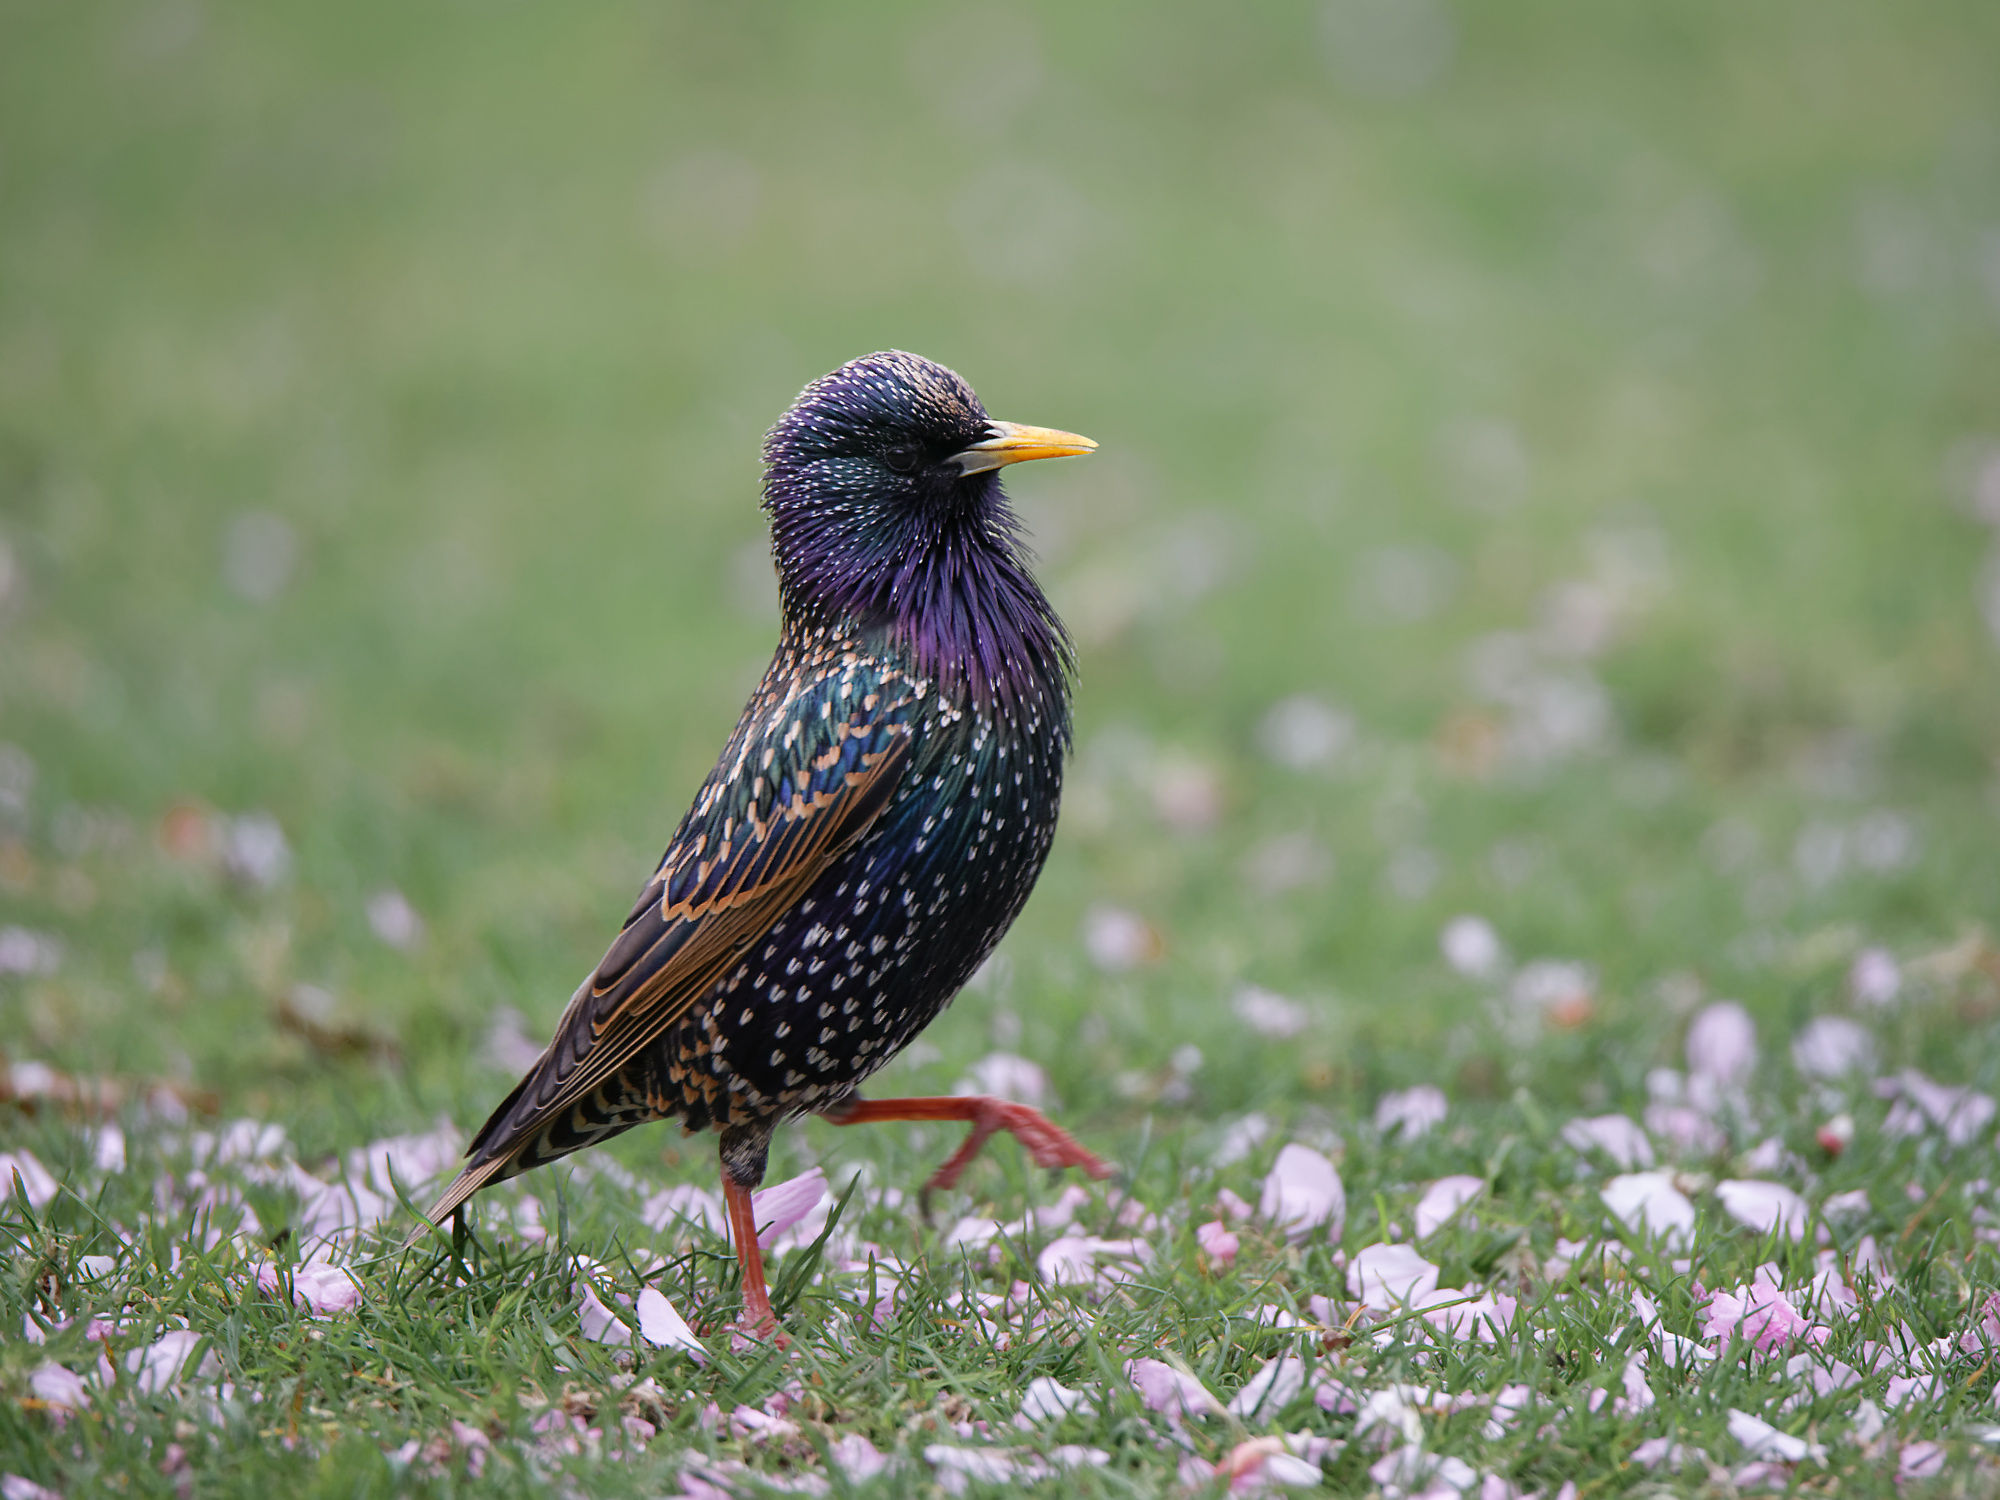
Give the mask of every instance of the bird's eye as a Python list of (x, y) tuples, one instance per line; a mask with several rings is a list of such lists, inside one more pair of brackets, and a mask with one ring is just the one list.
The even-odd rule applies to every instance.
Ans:
[(919, 450), (913, 444), (897, 444), (887, 449), (882, 455), (883, 463), (893, 471), (900, 474), (908, 474), (915, 470), (920, 460)]

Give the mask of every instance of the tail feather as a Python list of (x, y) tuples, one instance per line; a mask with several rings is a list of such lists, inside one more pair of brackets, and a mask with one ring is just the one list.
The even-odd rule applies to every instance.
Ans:
[(424, 1218), (427, 1222), (419, 1225), (403, 1243), (406, 1251), (422, 1241), (430, 1231), (431, 1226), (440, 1224), (479, 1190), (512, 1174), (517, 1157), (508, 1155), (494, 1157), (467, 1167), (452, 1182), (425, 1213)]

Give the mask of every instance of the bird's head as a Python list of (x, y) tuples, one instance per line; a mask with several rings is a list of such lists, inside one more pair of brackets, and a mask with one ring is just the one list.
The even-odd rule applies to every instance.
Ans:
[(915, 602), (945, 563), (992, 548), (1012, 562), (1014, 525), (996, 479), (999, 468), (1019, 461), (1089, 453), (1097, 444), (1076, 434), (992, 420), (969, 385), (953, 371), (914, 354), (890, 350), (855, 359), (808, 385), (765, 439), (765, 506), (771, 515), (775, 556), (787, 601), (859, 614), (896, 613)]

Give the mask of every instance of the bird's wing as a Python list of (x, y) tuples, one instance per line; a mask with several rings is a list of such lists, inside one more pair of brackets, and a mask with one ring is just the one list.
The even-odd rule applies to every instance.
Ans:
[(857, 843), (890, 800), (909, 752), (912, 715), (924, 688), (897, 673), (854, 664), (842, 675), (787, 677), (774, 665), (603, 961), (571, 1000), (546, 1051), (472, 1141), (469, 1167), (433, 1210), (434, 1219), (506, 1170), (512, 1158), (547, 1122), (573, 1107), (663, 1035), (723, 978), (835, 860)]

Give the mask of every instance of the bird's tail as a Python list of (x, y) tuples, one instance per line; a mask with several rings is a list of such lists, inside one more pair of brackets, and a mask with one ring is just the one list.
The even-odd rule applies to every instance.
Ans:
[(469, 1166), (460, 1173), (423, 1215), (423, 1220), (404, 1242), (404, 1251), (413, 1248), (482, 1188), (513, 1174), (518, 1159), (515, 1154), (492, 1157)]

